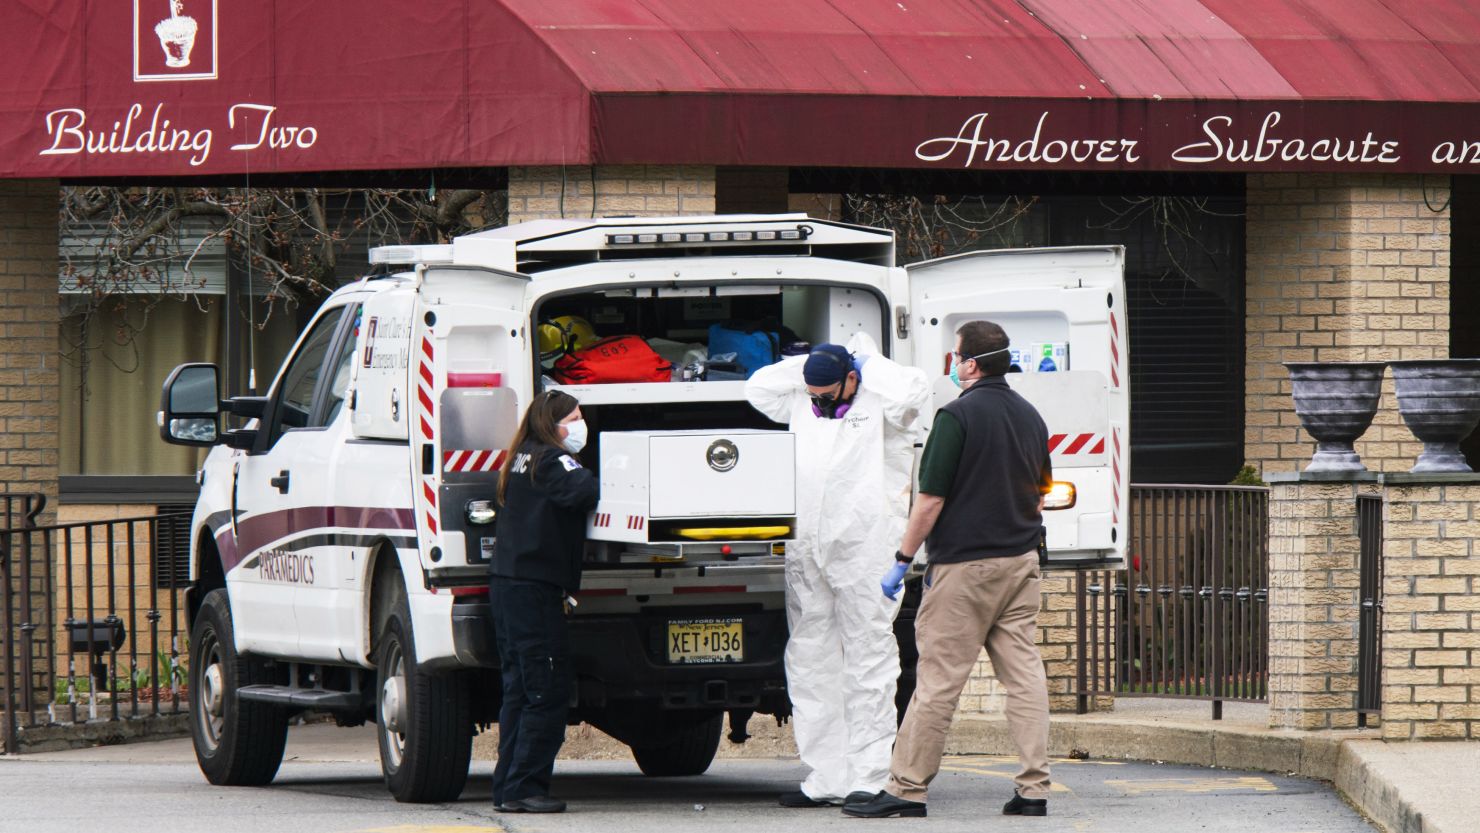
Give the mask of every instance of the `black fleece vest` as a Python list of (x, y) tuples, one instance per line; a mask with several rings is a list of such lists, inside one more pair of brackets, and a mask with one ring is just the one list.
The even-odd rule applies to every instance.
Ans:
[(927, 541), (930, 563), (954, 563), (988, 558), (1016, 556), (1035, 550), (1043, 521), (1038, 506), (1043, 491), (1052, 480), (1045, 423), (1034, 407), (1009, 387), (1002, 376), (980, 379), (943, 409), (959, 421), (964, 431), (962, 454), (949, 495)]

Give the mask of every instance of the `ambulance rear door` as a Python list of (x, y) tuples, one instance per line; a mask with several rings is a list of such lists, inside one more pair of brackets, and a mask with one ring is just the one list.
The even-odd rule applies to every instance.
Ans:
[(968, 321), (982, 319), (1000, 324), (1009, 335), (1014, 369), (1007, 377), (1010, 385), (1037, 408), (1047, 425), (1055, 481), (1073, 484), (1076, 502), (1069, 508), (1044, 512), (1051, 569), (1122, 568), (1128, 533), (1126, 508), (1129, 491), (1129, 389), (1124, 290), (1124, 249), (1115, 245), (974, 252), (907, 266), (908, 306), (897, 315), (901, 338), (914, 364), (934, 378), (931, 408), (924, 425), (933, 423), (934, 411), (960, 394), (948, 377), (957, 328)]
[(477, 522), (470, 506), (475, 501), (493, 501), (497, 480), (520, 416), (532, 393), (530, 338), (525, 322), (524, 300), (529, 278), (515, 273), (447, 265), (428, 268), (417, 282), (417, 306), (412, 321), (408, 402), (415, 519), (425, 568), (432, 579), (483, 580), (496, 531), (495, 524)]

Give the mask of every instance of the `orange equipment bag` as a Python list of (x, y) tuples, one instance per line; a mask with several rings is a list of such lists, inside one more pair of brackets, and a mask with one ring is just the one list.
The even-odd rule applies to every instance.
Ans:
[(603, 339), (587, 347), (560, 357), (555, 364), (553, 374), (560, 383), (577, 385), (640, 382), (667, 382), (671, 380), (672, 364), (661, 357), (642, 339), (634, 334)]

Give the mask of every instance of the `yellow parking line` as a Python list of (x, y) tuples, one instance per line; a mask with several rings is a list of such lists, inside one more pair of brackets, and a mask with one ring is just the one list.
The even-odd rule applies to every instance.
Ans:
[(1240, 776), (1238, 777), (1175, 778), (1152, 780), (1128, 780), (1110, 779), (1103, 782), (1108, 786), (1118, 787), (1133, 795), (1156, 792), (1200, 793), (1229, 790), (1250, 790), (1260, 792), (1271, 792), (1278, 791), (1278, 787), (1265, 778), (1256, 776)]
[[(944, 771), (1000, 778), (1010, 781), (1014, 779), (1016, 772), (997, 771), (978, 767), (963, 767), (946, 765), (940, 768)], [(1052, 782), (1049, 791), (1069, 794), (1073, 792), (1066, 786), (1057, 782)]]
[[(944, 761), (949, 764), (1015, 764), (1019, 761), (1016, 756), (996, 755), (961, 755), (957, 756), (945, 756)], [(1072, 758), (1051, 758), (1051, 764), (1055, 766), (1064, 765), (1126, 766), (1126, 762), (1109, 760), (1092, 760)]]
[(503, 833), (503, 829), (495, 825), (485, 826), (428, 824), (430, 825), (398, 825), (386, 827), (368, 828), (353, 833)]

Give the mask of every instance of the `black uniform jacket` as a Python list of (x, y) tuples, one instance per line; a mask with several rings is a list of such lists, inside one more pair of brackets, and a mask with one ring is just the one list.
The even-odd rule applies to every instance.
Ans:
[(596, 505), (600, 494), (597, 477), (566, 450), (529, 442), (519, 448), (506, 465), (511, 466), (504, 504), (498, 512), (494, 555), (490, 572), (495, 576), (551, 583), (572, 594), (579, 589), (584, 546), (586, 516)]

